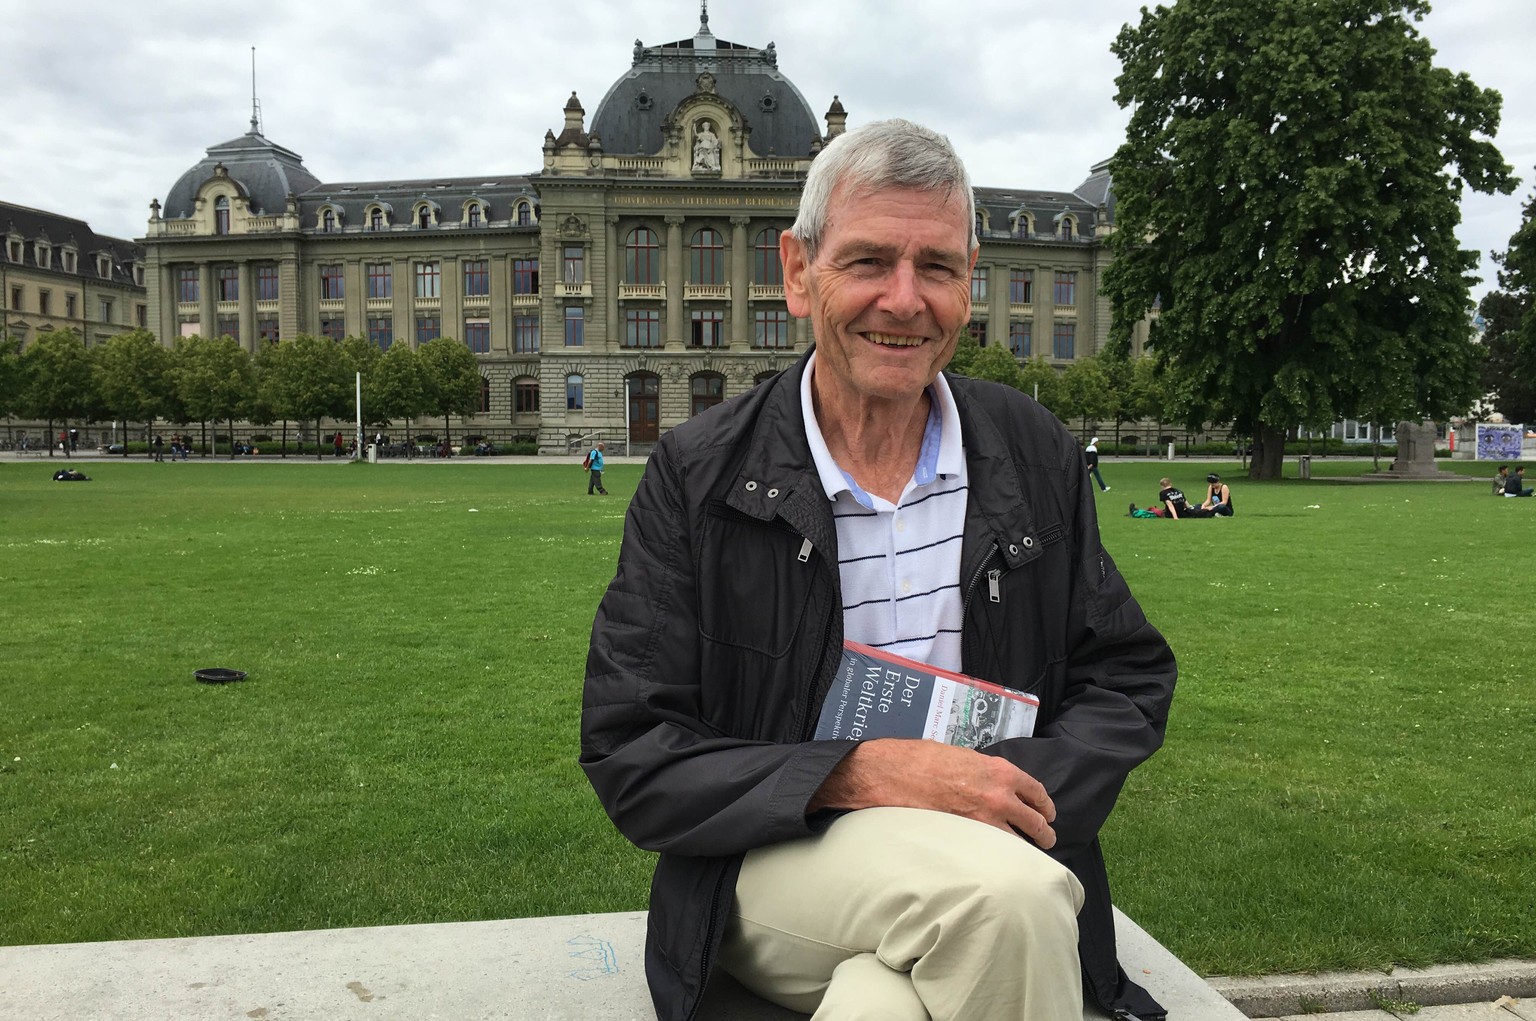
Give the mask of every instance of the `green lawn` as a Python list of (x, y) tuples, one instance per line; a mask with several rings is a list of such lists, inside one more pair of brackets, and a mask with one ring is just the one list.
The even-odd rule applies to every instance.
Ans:
[[(47, 460), (0, 464), (0, 944), (94, 940), (639, 909), (645, 902), (650, 860), (613, 833), (575, 764), (580, 683), (592, 611), (614, 567), (625, 503), (642, 469), (611, 465), (608, 499), (590, 498), (575, 463), (526, 466), (476, 464), (87, 463), (93, 483), (52, 483)], [(1119, 904), (1200, 971), (1235, 973), (1536, 956), (1536, 806), (1531, 763), (1536, 726), (1523, 659), (1536, 644), (1536, 619), (1523, 558), (1536, 531), (1536, 502), (1492, 499), (1485, 484), (1233, 483), (1238, 518), (1177, 523), (1126, 518), (1127, 501), (1149, 502), (1168, 469), (1188, 492), (1202, 490), (1205, 464), (1109, 461), (1103, 469), (1114, 490), (1099, 497), (1106, 543), (1182, 661), (1167, 748), (1133, 777), (1105, 836)], [(250, 671), (242, 685), (199, 685), (192, 671), (216, 665)], [(1314, 476), (1361, 473), (1368, 463), (1314, 461)]]

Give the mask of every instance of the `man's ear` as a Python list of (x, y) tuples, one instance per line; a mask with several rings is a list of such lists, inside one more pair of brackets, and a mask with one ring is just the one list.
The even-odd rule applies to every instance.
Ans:
[(809, 282), (808, 278), (809, 268), (803, 243), (787, 231), (780, 233), (780, 251), (785, 287), (785, 297), (788, 310), (796, 318), (807, 318), (810, 314)]

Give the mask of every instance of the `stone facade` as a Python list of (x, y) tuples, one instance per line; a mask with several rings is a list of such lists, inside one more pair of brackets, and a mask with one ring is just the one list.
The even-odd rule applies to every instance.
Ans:
[(149, 323), (143, 250), (131, 241), (95, 234), (84, 221), (0, 201), (0, 309), (4, 309), (0, 333), (27, 343), (41, 333), (70, 329), (81, 335), (88, 346), (102, 343), (108, 337)]
[[(786, 314), (776, 236), (793, 222), (804, 177), (819, 148), (844, 130), (848, 116), (836, 96), (821, 119), (779, 70), (772, 42), (760, 49), (714, 39), (706, 15), (694, 37), (658, 46), (636, 44), (630, 69), (608, 90), (591, 121), (573, 92), (558, 130), (545, 134), (540, 169), (525, 175), (480, 175), (440, 180), (322, 183), (291, 152), (263, 137), (254, 118), (248, 134), (214, 147), (152, 207), (145, 242), (149, 325), (164, 340), (191, 333), (234, 336), (249, 349), (303, 333), (372, 337), (382, 346), (448, 336), (469, 344), (481, 360), (485, 399), (467, 431), (537, 438), (541, 450), (559, 453), (596, 438), (645, 448), (663, 431), (789, 364), (812, 342), (808, 325)], [(1107, 340), (1110, 309), (1098, 290), (1114, 213), (1108, 173), (1101, 165), (1073, 192), (977, 187), (979, 254), (972, 327), (990, 344), (1011, 344), (1019, 356), (1043, 355), (1059, 364), (1099, 352)]]

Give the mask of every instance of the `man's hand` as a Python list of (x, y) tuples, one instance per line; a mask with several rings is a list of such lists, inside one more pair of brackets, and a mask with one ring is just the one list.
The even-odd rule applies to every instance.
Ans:
[(1055, 845), (1054, 805), (1041, 783), (1003, 758), (929, 740), (887, 739), (863, 742), (834, 769), (809, 802), (808, 812), (829, 808), (854, 809), (883, 806), (920, 808), (960, 815), (1023, 835), (1045, 850)]

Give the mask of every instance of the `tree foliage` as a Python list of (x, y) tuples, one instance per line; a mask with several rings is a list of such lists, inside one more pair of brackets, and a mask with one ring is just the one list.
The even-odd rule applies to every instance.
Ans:
[(1485, 320), (1484, 341), (1488, 357), (1485, 367), (1484, 390), (1495, 394), (1495, 406), (1510, 422), (1536, 422), (1536, 194), (1524, 206), (1522, 221), (1505, 252), (1494, 254), (1500, 266), (1498, 277), (1501, 290), (1486, 295), (1478, 310)]
[[(111, 337), (93, 352), (95, 383), (100, 404), (110, 415), (123, 421), (126, 429), (129, 422), (150, 422), (170, 411), (169, 353), (149, 330), (141, 328)], [(126, 441), (122, 452), (127, 455)]]
[(409, 440), (409, 420), (430, 410), (427, 406), (421, 366), (415, 350), (406, 344), (393, 344), (382, 356), (372, 375), (372, 384), (364, 393), (370, 408), (376, 408), (380, 420), (386, 421), (398, 417), (406, 420)]
[(338, 418), (345, 415), (353, 392), (351, 373), (346, 356), (340, 344), (328, 338), (301, 335), (269, 347), (263, 352), (258, 386), (262, 402), (281, 418), (314, 423), (318, 458), (321, 452), (319, 442), (319, 420), (326, 417)]
[(1104, 280), (1115, 309), (1112, 334), (1120, 345), (1160, 298), (1148, 345), (1170, 356), (1167, 368), (1185, 402), (1185, 424), (1225, 420), (1258, 439), (1253, 476), (1278, 477), (1284, 429), (1359, 414), (1443, 417), (1466, 410), (1476, 392), (1477, 356), (1468, 327), (1470, 277), (1477, 255), (1457, 247), (1460, 190), (1508, 192), (1515, 184), (1491, 139), (1499, 124), (1500, 95), (1433, 64), (1433, 49), (1414, 27), (1429, 8), (1422, 0), (1273, 0), (1264, 4), (1232, 4), (1225, 0), (1182, 0), (1142, 12), (1139, 26), (1125, 25), (1112, 48), (1122, 62), (1116, 101), (1133, 108), (1126, 140), (1112, 161), (1117, 197), (1114, 261)]
[(18, 410), (24, 415), (52, 422), (84, 419), (96, 403), (92, 359), (80, 336), (68, 329), (39, 334), (21, 355), (23, 383)]
[(474, 354), (463, 344), (441, 336), (424, 344), (417, 350), (427, 410), (444, 417), (445, 439), (449, 431), (449, 416), (453, 414), (466, 415), (476, 412), (479, 408), (481, 391), (481, 372)]

